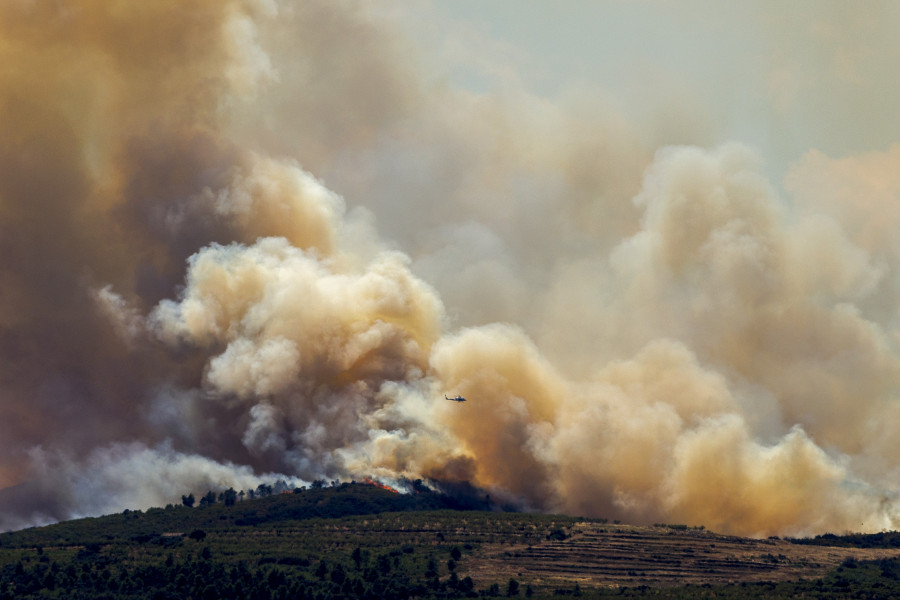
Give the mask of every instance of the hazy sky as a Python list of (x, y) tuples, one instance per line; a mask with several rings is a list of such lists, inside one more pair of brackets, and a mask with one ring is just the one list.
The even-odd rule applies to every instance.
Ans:
[[(566, 0), (550, 3), (537, 0), (483, 2), (463, 0), (434, 3), (423, 10), (425, 18), (444, 22), (437, 26), (443, 35), (432, 39), (454, 63), (454, 82), (480, 91), (494, 90), (511, 81), (536, 94), (549, 98), (586, 86), (667, 142), (715, 144), (736, 139), (759, 150), (771, 174), (783, 176), (789, 164), (813, 148), (835, 157), (885, 148), (900, 137), (900, 119), (895, 111), (900, 101), (900, 46), (897, 41), (900, 6), (890, 1), (857, 4), (837, 1), (749, 2), (611, 0)], [(689, 122), (682, 129), (670, 122), (672, 117)]]

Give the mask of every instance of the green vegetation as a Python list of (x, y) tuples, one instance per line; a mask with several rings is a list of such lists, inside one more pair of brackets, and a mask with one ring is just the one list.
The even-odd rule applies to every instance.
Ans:
[(267, 600), (294, 598), (446, 598), (471, 597), (494, 592), (488, 581), (480, 589), (470, 576), (459, 577), (455, 565), (466, 561), (480, 544), (514, 540), (524, 543), (541, 539), (550, 531), (571, 525), (573, 518), (461, 510), (473, 502), (461, 502), (420, 487), (410, 494), (398, 494), (366, 484), (345, 484), (230, 503), (209, 500), (192, 509), (186, 504), (77, 520), (0, 535), (0, 600), (38, 598), (143, 599), (147, 600), (240, 598)]
[(863, 548), (900, 548), (900, 532), (893, 531), (870, 534), (848, 534), (839, 536), (834, 534), (828, 533), (811, 538), (790, 538), (789, 541), (796, 544), (828, 546)]
[(676, 531), (686, 531), (691, 530), (702, 531), (706, 530), (704, 526), (696, 526), (692, 527), (685, 524), (675, 524), (655, 523), (654, 526), (659, 528), (675, 530)]

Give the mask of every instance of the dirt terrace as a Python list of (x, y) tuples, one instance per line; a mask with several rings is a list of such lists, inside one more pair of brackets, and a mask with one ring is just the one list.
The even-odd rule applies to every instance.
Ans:
[(758, 540), (720, 535), (704, 531), (671, 529), (666, 527), (642, 527), (581, 522), (566, 530), (569, 538), (562, 540), (545, 540), (537, 544), (512, 546), (495, 544), (483, 545), (477, 555), (460, 565), (460, 576), (470, 575), (475, 581), (505, 581), (512, 578), (536, 588), (572, 587), (577, 581), (582, 587), (621, 586), (664, 586), (708, 583), (712, 584), (763, 581), (782, 581), (817, 578), (849, 557), (866, 560), (900, 555), (898, 550), (858, 549), (800, 545), (777, 539)]

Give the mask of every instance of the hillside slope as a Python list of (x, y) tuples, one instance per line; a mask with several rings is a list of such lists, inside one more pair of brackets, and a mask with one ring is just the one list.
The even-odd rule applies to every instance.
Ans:
[(398, 494), (369, 485), (347, 483), (338, 487), (195, 508), (177, 506), (78, 520), (0, 535), (0, 598), (125, 598), (162, 600), (180, 598), (363, 598), (456, 597), (515, 594), (640, 595), (650, 589), (666, 598), (708, 590), (726, 598), (750, 594), (774, 596), (810, 591), (827, 598), (815, 585), (846, 593), (850, 575), (863, 579), (851, 584), (891, 592), (899, 572), (896, 548), (858, 548), (790, 543), (787, 539), (749, 540), (678, 526), (637, 527), (561, 516), (464, 510), (466, 503), (422, 489), (419, 494)]

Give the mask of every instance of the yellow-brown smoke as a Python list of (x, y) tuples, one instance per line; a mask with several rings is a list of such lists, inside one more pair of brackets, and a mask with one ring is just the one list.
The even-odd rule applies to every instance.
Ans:
[[(511, 85), (495, 94), (473, 95), (426, 76), (394, 24), (353, 2), (214, 1), (206, 2), (10, 2), (0, 6), (0, 435), (0, 485), (29, 482), (39, 500), (6, 507), (4, 527), (170, 501), (192, 488), (251, 487), (268, 477), (406, 477), (468, 482), (526, 508), (645, 522), (676, 521), (753, 535), (896, 527), (898, 381), (897, 249), (884, 215), (897, 213), (896, 151), (836, 161), (813, 151), (787, 178), (793, 204), (777, 197), (752, 151), (735, 143), (712, 149), (675, 145), (655, 152), (647, 137), (613, 110), (576, 93), (554, 104)], [(443, 394), (464, 395), (466, 403), (445, 402)]]

